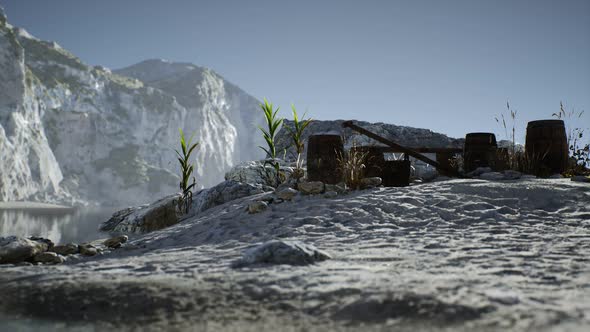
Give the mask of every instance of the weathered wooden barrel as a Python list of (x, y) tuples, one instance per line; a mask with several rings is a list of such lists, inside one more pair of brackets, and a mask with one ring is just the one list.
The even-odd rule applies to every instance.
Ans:
[(497, 144), (495, 135), (492, 133), (481, 133), (468, 133), (465, 138), (464, 153), (464, 168), (465, 172), (470, 172), (479, 167), (494, 167), (496, 155)]
[(401, 187), (409, 185), (410, 177), (410, 160), (390, 160), (384, 162), (384, 166), (382, 172), (382, 184), (386, 187)]
[(525, 149), (527, 157), (537, 175), (550, 175), (566, 171), (568, 160), (568, 147), (565, 126), (563, 120), (539, 120), (529, 122), (527, 126)]
[(445, 170), (450, 170), (454, 168), (451, 162), (454, 155), (454, 153), (452, 152), (442, 152), (442, 151), (436, 153), (436, 160), (441, 166), (441, 168), (436, 170), (442, 175), (447, 176), (451, 176), (450, 172)]
[(507, 170), (510, 168), (510, 152), (509, 148), (497, 148), (496, 159), (494, 170), (498, 171), (502, 171)]
[(343, 153), (343, 142), (341, 136), (336, 134), (318, 134), (316, 135), (311, 135), (308, 140), (307, 153), (307, 178), (311, 181), (321, 181), (330, 184), (336, 184), (342, 181), (342, 171), (339, 166), (337, 160)]
[(364, 161), (365, 167), (363, 170), (363, 177), (382, 177), (382, 173), (385, 165), (385, 159), (384, 154), (381, 147), (377, 146), (354, 146), (350, 148), (350, 153), (359, 153), (366, 154)]

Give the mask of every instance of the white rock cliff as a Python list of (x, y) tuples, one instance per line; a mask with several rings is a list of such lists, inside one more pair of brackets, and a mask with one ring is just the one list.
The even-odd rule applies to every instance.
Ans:
[(200, 188), (211, 186), (223, 180), (223, 174), (239, 161), (259, 159), (264, 156), (258, 147), (262, 139), (256, 131), (263, 119), (258, 109), (258, 101), (211, 70), (190, 64), (171, 63), (161, 60), (149, 60), (115, 72), (99, 66), (88, 66), (55, 43), (38, 40), (23, 30), (9, 25), (4, 14), (0, 14), (0, 201), (33, 200), (72, 202), (75, 197), (85, 201), (119, 206), (147, 202), (177, 191), (178, 165), (173, 149), (177, 148), (179, 126), (201, 144), (195, 154), (196, 176)]

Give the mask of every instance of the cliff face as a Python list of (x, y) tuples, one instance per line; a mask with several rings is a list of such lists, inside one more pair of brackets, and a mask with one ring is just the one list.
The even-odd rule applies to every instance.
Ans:
[(25, 52), (18, 39), (15, 30), (6, 22), (6, 18), (0, 9), (0, 201), (15, 199), (22, 199), (41, 191), (53, 194), (59, 192), (59, 184), (63, 177), (58, 163), (52, 151), (44, 130), (42, 119), (44, 115), (45, 108), (41, 98), (45, 91), (38, 83), (25, 63)]
[(76, 199), (114, 205), (127, 205), (150, 201), (178, 190), (178, 163), (173, 149), (179, 147), (178, 128), (182, 127), (188, 135), (194, 134), (200, 145), (195, 155), (197, 181), (201, 187), (211, 186), (223, 180), (224, 173), (238, 161), (262, 158), (258, 146), (262, 142), (256, 128), (264, 120), (258, 110), (258, 101), (210, 70), (189, 64), (179, 64), (158, 60), (151, 60), (114, 72), (99, 66), (91, 68), (55, 43), (38, 40), (23, 30), (10, 26), (2, 13), (0, 20), (0, 201), (28, 199), (69, 203)]

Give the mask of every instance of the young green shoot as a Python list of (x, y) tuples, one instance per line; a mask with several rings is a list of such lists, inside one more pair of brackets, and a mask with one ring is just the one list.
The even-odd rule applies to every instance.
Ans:
[(181, 169), (181, 180), (179, 185), (181, 192), (181, 196), (177, 202), (178, 208), (180, 212), (185, 214), (189, 212), (190, 206), (192, 202), (192, 191), (196, 184), (196, 180), (194, 176), (192, 176), (194, 169), (194, 164), (190, 163), (190, 158), (192, 153), (200, 143), (197, 142), (193, 144), (192, 141), (194, 135), (190, 137), (188, 141), (186, 139), (183, 130), (179, 128), (180, 136), (181, 150), (175, 150)]

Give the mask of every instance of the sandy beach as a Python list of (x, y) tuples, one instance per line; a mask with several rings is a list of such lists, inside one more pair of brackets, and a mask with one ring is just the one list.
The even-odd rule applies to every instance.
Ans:
[[(527, 179), (514, 181), (450, 180), (402, 188), (374, 188), (328, 198), (318, 196), (296, 196), (293, 201), (270, 205), (267, 211), (249, 215), (246, 206), (264, 194), (247, 197), (221, 205), (171, 227), (140, 236), (119, 249), (99, 257), (70, 261), (57, 266), (0, 267), (0, 284), (4, 294), (0, 309), (17, 325), (23, 318), (49, 320), (43, 324), (75, 329), (80, 327), (161, 330), (180, 329), (247, 331), (274, 330), (406, 330), (443, 331), (447, 330), (584, 331), (590, 324), (590, 206), (590, 185), (566, 180)], [(333, 259), (307, 266), (267, 265), (236, 268), (232, 265), (247, 248), (272, 239), (294, 240), (313, 245), (331, 255)]]

